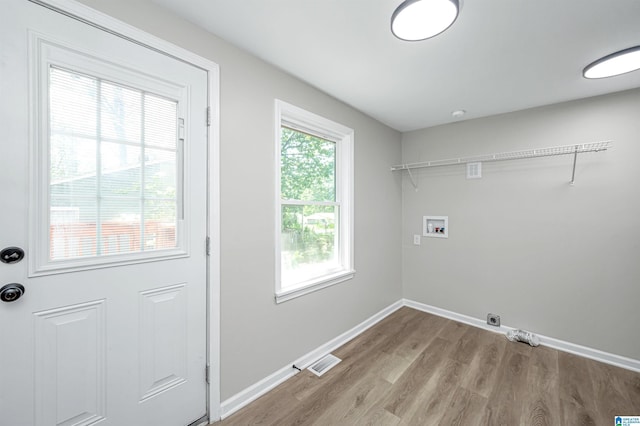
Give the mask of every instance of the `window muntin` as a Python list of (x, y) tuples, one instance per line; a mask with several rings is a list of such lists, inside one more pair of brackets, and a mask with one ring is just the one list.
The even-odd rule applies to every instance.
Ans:
[(277, 100), (276, 104), (278, 129), (277, 136), (278, 167), (277, 268), (276, 301), (282, 301), (349, 278), (353, 275), (352, 172), (353, 130)]
[(152, 93), (111, 82), (104, 79), (60, 67), (50, 66), (48, 80), (49, 105), (48, 110), (48, 154), (47, 175), (48, 197), (48, 262), (137, 253), (176, 248), (178, 240), (178, 214), (182, 188), (178, 179), (182, 154), (178, 138), (178, 102)]

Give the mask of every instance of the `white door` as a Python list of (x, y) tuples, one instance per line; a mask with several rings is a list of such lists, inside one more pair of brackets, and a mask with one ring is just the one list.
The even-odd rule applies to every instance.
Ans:
[[(206, 415), (206, 258), (205, 247), (207, 212), (207, 75), (206, 71), (28, 1), (3, 0), (0, 23), (0, 249), (10, 246), (22, 248), (26, 254), (20, 262), (0, 263), (0, 287), (14, 283), (25, 287), (22, 297), (18, 286), (4, 288), (0, 305), (0, 424), (4, 426), (51, 425), (126, 425), (184, 426)], [(17, 252), (7, 251), (4, 260), (19, 260)]]

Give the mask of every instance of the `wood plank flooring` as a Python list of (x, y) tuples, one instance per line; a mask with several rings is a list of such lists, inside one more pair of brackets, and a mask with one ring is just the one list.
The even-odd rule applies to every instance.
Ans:
[(504, 336), (404, 307), (334, 352), (343, 361), (320, 378), (305, 370), (215, 426), (248, 425), (471, 425), (573, 426), (614, 425), (614, 415), (640, 415), (640, 374), (544, 347), (532, 348), (525, 344), (508, 342)]

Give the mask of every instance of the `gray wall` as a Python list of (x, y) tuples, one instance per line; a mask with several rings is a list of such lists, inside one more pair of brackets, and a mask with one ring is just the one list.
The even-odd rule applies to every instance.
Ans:
[[(222, 272), (221, 283), (221, 393), (224, 400), (354, 326), (401, 298), (401, 177), (389, 172), (389, 166), (401, 160), (400, 134), (321, 92), (192, 25), (174, 17), (151, 3), (141, 0), (83, 0), (86, 4), (218, 63), (221, 71), (221, 229)], [(275, 191), (274, 186), (274, 98), (278, 98), (355, 129), (355, 259), (356, 277), (352, 280), (279, 305), (274, 304)]]
[[(403, 289), (405, 298), (479, 318), (485, 318), (488, 312), (500, 314), (504, 324), (640, 360), (640, 341), (638, 337), (640, 287), (640, 90), (611, 95), (441, 126), (404, 134), (402, 138), (403, 162), (411, 162), (613, 139), (614, 148), (602, 153), (589, 153), (578, 156), (575, 187), (569, 186), (573, 158), (567, 156), (483, 164), (483, 179), (466, 180), (464, 165), (422, 170), (416, 173), (419, 186), (417, 193), (405, 175), (403, 182)], [(422, 238), (422, 246), (412, 246), (412, 235), (420, 233), (422, 215), (449, 215), (449, 239)]]

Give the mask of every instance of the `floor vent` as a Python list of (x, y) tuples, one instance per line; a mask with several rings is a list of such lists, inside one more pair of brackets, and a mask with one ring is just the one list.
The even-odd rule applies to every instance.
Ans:
[(326, 373), (329, 370), (340, 362), (342, 360), (331, 354), (329, 354), (313, 364), (307, 369), (319, 377)]

